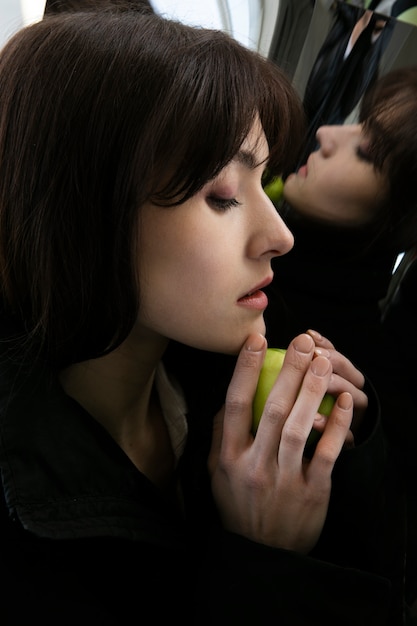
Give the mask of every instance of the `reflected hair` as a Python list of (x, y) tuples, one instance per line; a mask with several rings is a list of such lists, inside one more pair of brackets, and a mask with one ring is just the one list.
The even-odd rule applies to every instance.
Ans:
[(57, 369), (82, 360), (98, 357), (114, 349), (126, 338), (136, 321), (141, 300), (136, 268), (140, 241), (140, 207), (148, 200), (167, 207), (160, 210), (176, 210), (172, 206), (193, 196), (232, 160), (258, 114), (271, 152), (266, 167), (271, 178), (294, 166), (304, 135), (304, 117), (300, 101), (288, 78), (275, 64), (245, 47), (222, 31), (193, 27), (157, 16), (117, 10), (51, 15), (13, 35), (0, 54), (0, 293), (2, 310), (23, 328), (28, 354), (35, 354)]
[(417, 242), (417, 66), (411, 66), (392, 71), (382, 76), (364, 96), (360, 107), (359, 120), (364, 126), (364, 130), (370, 141), (370, 155), (376, 169), (384, 174), (388, 183), (388, 196), (380, 213), (379, 228), (384, 245), (390, 245), (400, 251), (406, 250)]

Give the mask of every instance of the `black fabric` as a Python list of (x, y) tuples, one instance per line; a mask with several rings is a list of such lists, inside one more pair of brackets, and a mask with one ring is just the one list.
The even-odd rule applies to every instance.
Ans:
[(370, 389), (371, 403), (367, 420), (367, 437), (354, 451), (346, 450), (338, 461), (328, 523), (313, 556), (303, 556), (287, 551), (270, 549), (223, 531), (213, 508), (204, 460), (209, 444), (212, 409), (221, 399), (223, 376), (219, 376), (207, 397), (203, 378), (190, 396), (190, 437), (178, 471), (183, 489), (185, 516), (137, 470), (109, 436), (78, 404), (67, 398), (54, 378), (41, 368), (22, 370), (16, 367), (4, 343), (0, 341), (0, 461), (2, 484), (0, 511), (0, 623), (4, 626), (21, 626), (38, 622), (46, 626), (88, 625), (119, 626), (133, 623), (174, 623), (205, 625), (278, 624), (292, 626), (307, 624), (401, 625), (401, 595), (396, 587), (398, 573), (389, 571), (393, 538), (399, 536), (386, 521), (382, 524), (389, 533), (375, 527), (389, 512), (392, 501), (386, 488), (387, 456), (379, 424), (378, 407)]
[[(412, 263), (382, 315), (382, 305), (393, 282), (392, 272), (400, 249), (388, 247), (387, 242), (370, 246), (371, 232), (365, 228), (348, 229), (304, 218), (288, 209), (285, 218), (295, 237), (295, 245), (292, 251), (283, 257), (272, 260), (275, 276), (269, 292), (269, 306), (266, 313), (270, 346), (285, 347), (295, 334), (313, 328), (324, 335), (363, 372), (371, 379), (381, 404), (382, 422), (389, 455), (387, 478), (392, 500), (392, 511), (397, 510), (398, 544), (392, 543), (392, 558), (399, 573), (403, 541), (408, 543), (407, 554), (406, 593), (409, 604), (417, 598), (417, 500), (415, 496), (417, 422), (414, 387), (417, 376), (417, 342), (415, 328), (417, 316), (417, 263)], [(334, 555), (334, 546), (329, 549), (322, 545), (326, 553)], [(347, 511), (343, 519), (347, 520), (351, 517)], [(381, 525), (389, 518), (381, 516)], [(350, 489), (348, 480), (344, 488)], [(332, 525), (330, 512), (328, 522)], [(402, 585), (399, 577), (396, 584)]]
[(378, 365), (374, 372), (374, 380), (378, 388), (383, 410), (382, 415), (384, 426), (393, 445), (402, 471), (407, 491), (407, 511), (408, 537), (406, 591), (407, 599), (410, 604), (417, 600), (417, 499), (415, 491), (415, 480), (417, 476), (417, 408), (415, 392), (417, 377), (417, 335), (416, 331), (417, 313), (417, 249), (409, 251), (404, 259), (406, 264), (400, 280), (396, 281), (396, 289), (383, 310), (381, 337)]
[(372, 15), (369, 23), (361, 33), (348, 56), (344, 58), (345, 52), (354, 27), (363, 14), (363, 9), (339, 1), (334, 4), (332, 25), (314, 63), (307, 82), (303, 100), (308, 122), (308, 137), (299, 160), (300, 164), (304, 163), (309, 154), (317, 147), (315, 136), (317, 129), (324, 124), (343, 124), (360, 100), (365, 91), (370, 88), (378, 77), (380, 59), (392, 36), (393, 23), (387, 21), (382, 31), (374, 42), (373, 37), (376, 22), (382, 16)]
[(337, 349), (347, 357), (372, 380), (372, 373), (375, 366), (375, 353), (380, 341), (380, 300), (386, 296), (399, 250), (389, 249), (384, 245), (370, 247), (372, 232), (366, 229), (339, 227), (322, 222), (316, 222), (302, 217), (291, 210), (282, 214), (296, 241), (292, 250), (284, 256), (273, 259), (274, 279), (272, 285), (268, 288), (269, 304), (265, 315), (270, 345), (276, 347), (286, 347), (294, 336), (311, 328), (318, 331), (332, 341)]

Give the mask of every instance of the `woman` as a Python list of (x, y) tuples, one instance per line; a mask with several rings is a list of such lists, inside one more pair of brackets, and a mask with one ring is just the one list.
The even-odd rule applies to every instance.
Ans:
[(398, 255), (414, 246), (417, 241), (417, 219), (415, 181), (417, 174), (417, 129), (416, 124), (417, 66), (391, 72), (380, 79), (362, 100), (359, 124), (320, 127), (317, 133), (318, 148), (297, 171), (286, 178), (283, 190), (284, 201), (280, 210), (295, 236), (296, 243), (290, 255), (273, 262), (281, 277), (279, 288), (289, 308), (287, 337), (310, 326), (320, 329), (370, 377), (379, 360), (375, 352), (380, 340), (380, 302), (386, 295)]
[[(289, 252), (294, 239), (263, 190), (264, 173), (275, 176), (294, 160), (303, 132), (302, 107), (284, 73), (223, 33), (189, 27), (150, 15), (110, 8), (102, 11), (50, 16), (14, 35), (0, 55), (0, 273), (1, 277), (0, 456), (3, 495), (0, 522), (2, 583), (1, 624), (88, 624), (123, 625), (133, 620), (193, 624), (241, 623), (256, 618), (259, 623), (298, 623), (315, 614), (342, 624), (361, 614), (383, 623), (394, 602), (390, 581), (372, 567), (360, 572), (316, 549), (322, 538), (332, 490), (332, 473), (355, 418), (358, 441), (369, 431), (379, 432), (377, 412), (363, 390), (364, 376), (325, 339), (304, 332), (291, 342), (281, 376), (270, 395), (255, 440), (251, 434), (252, 402), (265, 351), (265, 288), (272, 281), (271, 258)], [(162, 362), (170, 340), (237, 358), (223, 409), (215, 413), (188, 410), (171, 370)], [(325, 391), (338, 398), (327, 423), (316, 411)], [(323, 432), (311, 459), (303, 457), (306, 440), (313, 424)], [(211, 382), (205, 373), (205, 398), (210, 395)], [(300, 598), (300, 579), (310, 581)]]

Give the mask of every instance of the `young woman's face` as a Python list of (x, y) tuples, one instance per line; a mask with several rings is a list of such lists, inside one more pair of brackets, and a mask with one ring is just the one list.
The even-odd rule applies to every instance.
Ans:
[(139, 274), (141, 305), (138, 323), (142, 328), (198, 348), (233, 354), (238, 352), (250, 332), (265, 332), (263, 314), (268, 301), (262, 289), (272, 281), (271, 261), (273, 257), (287, 253), (293, 247), (293, 237), (262, 188), (261, 180), (268, 156), (268, 147), (264, 133), (257, 121), (244, 142), (238, 155), (211, 181), (197, 194), (179, 206), (163, 208), (147, 203), (141, 212)]
[(316, 134), (319, 148), (309, 156), (307, 163), (286, 179), (284, 187), (284, 197), (292, 207), (304, 215), (343, 225), (352, 226), (365, 224), (373, 220), (388, 192), (388, 184), (381, 173), (376, 171), (368, 156), (367, 140), (363, 133), (361, 124), (355, 125), (337, 125), (320, 127)]

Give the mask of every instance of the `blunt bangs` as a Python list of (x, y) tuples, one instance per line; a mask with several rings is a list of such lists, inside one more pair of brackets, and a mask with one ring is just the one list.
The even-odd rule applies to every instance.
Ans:
[(189, 49), (185, 55), (180, 52), (172, 60), (172, 77), (178, 77), (165, 86), (166, 100), (170, 103), (165, 110), (165, 115), (160, 119), (161, 131), (156, 146), (156, 170), (173, 172), (152, 197), (154, 201), (164, 204), (183, 202), (194, 194), (232, 160), (250, 130), (255, 118), (259, 115), (270, 149), (268, 172), (277, 175), (294, 167), (305, 131), (305, 121), (301, 103), (289, 81), (278, 67), (242, 47), (223, 33), (200, 29), (192, 32), (194, 53), (190, 57)]

